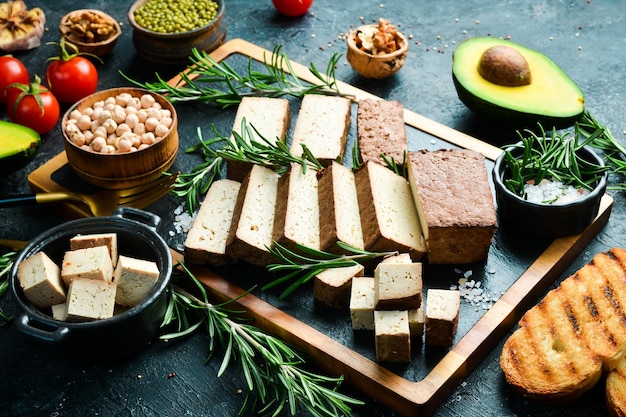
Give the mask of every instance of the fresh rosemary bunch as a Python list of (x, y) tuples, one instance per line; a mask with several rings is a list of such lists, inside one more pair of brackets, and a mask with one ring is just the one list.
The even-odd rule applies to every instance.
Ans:
[[(12, 267), (18, 252), (10, 252), (4, 254), (0, 256), (0, 296), (1, 298), (9, 287), (8, 274)], [(5, 313), (1, 308), (0, 311), (0, 328), (4, 328), (11, 320), (12, 318)]]
[(302, 368), (305, 363), (301, 356), (285, 342), (251, 325), (229, 318), (242, 312), (227, 308), (236, 299), (219, 305), (210, 303), (205, 289), (193, 274), (181, 263), (177, 272), (190, 279), (198, 296), (174, 284), (170, 284), (170, 300), (162, 326), (175, 328), (175, 332), (162, 335), (161, 339), (168, 340), (188, 335), (203, 326), (207, 331), (210, 339), (209, 351), (211, 357), (219, 344), (224, 351), (224, 356), (217, 375), (222, 375), (231, 363), (236, 363), (240, 366), (248, 388), (246, 398), (238, 414), (253, 412), (257, 415), (277, 416), (287, 407), (292, 416), (300, 409), (307, 411), (312, 415), (322, 417), (347, 416), (351, 415), (350, 405), (359, 405), (363, 402), (339, 393), (338, 389), (343, 381), (343, 377), (330, 377), (317, 374)]
[(309, 71), (319, 80), (320, 84), (304, 84), (294, 73), (290, 61), (282, 49), (282, 45), (276, 45), (269, 60), (264, 56), (263, 64), (266, 72), (254, 71), (252, 58), (248, 59), (247, 73), (241, 74), (226, 62), (217, 62), (205, 51), (192, 50), (191, 62), (185, 71), (180, 73), (180, 82), (176, 85), (171, 85), (156, 73), (157, 81), (142, 83), (133, 80), (122, 74), (127, 80), (150, 91), (166, 95), (167, 99), (173, 103), (194, 101), (208, 103), (226, 107), (238, 104), (244, 96), (284, 97), (289, 96), (300, 98), (307, 94), (319, 94), (339, 96), (346, 96), (339, 91), (336, 81), (335, 70), (337, 63), (341, 57), (340, 53), (335, 53), (328, 62), (325, 75), (322, 75), (312, 62), (309, 67)]
[(270, 252), (282, 262), (267, 265), (266, 269), (270, 272), (286, 273), (263, 286), (262, 290), (266, 290), (287, 282), (292, 281), (290, 285), (280, 294), (279, 298), (284, 299), (296, 289), (310, 280), (323, 271), (328, 269), (353, 266), (374, 259), (387, 257), (397, 254), (397, 252), (372, 252), (359, 249), (338, 241), (337, 245), (343, 249), (347, 254), (339, 255), (310, 248), (300, 244), (295, 244), (296, 252), (289, 249), (275, 242), (273, 247), (269, 248)]
[[(509, 146), (505, 151), (505, 158), (512, 174), (511, 178), (505, 180), (506, 187), (518, 195), (524, 195), (524, 185), (529, 182), (538, 183), (545, 179), (559, 181), (566, 185), (571, 185), (578, 188), (591, 189), (609, 167), (603, 167), (582, 158), (578, 155), (578, 151), (595, 140), (599, 133), (586, 137), (582, 135), (578, 126), (575, 127), (574, 133), (568, 132), (557, 133), (554, 128), (549, 136), (541, 125), (539, 125), (540, 135), (525, 129), (526, 137), (517, 132), (522, 142), (518, 145)], [(524, 151), (520, 157), (515, 157), (511, 151), (520, 148)]]
[(199, 143), (187, 149), (187, 153), (200, 152), (206, 161), (196, 167), (189, 173), (179, 175), (173, 193), (178, 196), (186, 198), (187, 208), (192, 214), (197, 208), (201, 197), (205, 195), (213, 181), (220, 177), (224, 162), (231, 161), (259, 164), (267, 167), (281, 174), (287, 171), (291, 163), (296, 163), (301, 165), (304, 172), (309, 167), (317, 170), (322, 168), (321, 164), (304, 144), (302, 156), (297, 156), (291, 152), (283, 140), (278, 140), (271, 142), (260, 134), (254, 126), (248, 124), (244, 117), (242, 121), (241, 132), (232, 131), (232, 139), (222, 136), (212, 127), (217, 136), (207, 141), (203, 140), (202, 131), (198, 128)]

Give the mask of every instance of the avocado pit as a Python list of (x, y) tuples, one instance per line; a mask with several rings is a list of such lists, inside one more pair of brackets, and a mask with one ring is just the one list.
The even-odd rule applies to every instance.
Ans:
[(507, 87), (515, 87), (527, 85), (531, 84), (531, 72), (527, 61), (523, 55), (512, 47), (504, 45), (497, 45), (491, 47), (484, 51), (479, 61), (477, 70), (484, 79), (495, 84)]

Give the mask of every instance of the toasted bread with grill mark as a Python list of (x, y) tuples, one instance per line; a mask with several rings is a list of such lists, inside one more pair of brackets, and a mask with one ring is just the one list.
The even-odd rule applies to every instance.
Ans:
[(619, 363), (616, 368), (609, 372), (606, 381), (606, 402), (610, 415), (618, 417), (626, 417), (626, 360), (622, 359)]
[(505, 342), (500, 359), (500, 364), (507, 382), (527, 397), (538, 399), (568, 401), (577, 398), (594, 385), (601, 377), (604, 372), (616, 368), (624, 356), (626, 345), (626, 249), (614, 248), (607, 252), (598, 254), (590, 262), (545, 295), (539, 303), (526, 312), (519, 322), (519, 327)]

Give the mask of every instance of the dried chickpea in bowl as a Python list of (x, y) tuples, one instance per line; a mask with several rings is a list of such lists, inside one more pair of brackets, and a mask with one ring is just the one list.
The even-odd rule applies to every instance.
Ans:
[(102, 187), (119, 189), (133, 186), (148, 182), (158, 177), (172, 165), (176, 157), (178, 148), (177, 115), (173, 105), (162, 96), (140, 88), (115, 88), (94, 93), (73, 105), (64, 115), (61, 125), (68, 162), (79, 177), (92, 184)]

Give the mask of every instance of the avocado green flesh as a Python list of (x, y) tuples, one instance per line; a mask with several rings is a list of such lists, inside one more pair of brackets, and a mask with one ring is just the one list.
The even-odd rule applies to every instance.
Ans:
[(0, 120), (0, 173), (7, 173), (18, 169), (33, 159), (39, 149), (40, 141), (40, 136), (32, 129), (10, 122)]
[[(510, 41), (488, 37), (481, 37), (467, 40), (460, 44), (454, 52), (452, 70), (454, 83), (461, 101), (477, 113), (506, 118), (540, 122), (551, 121), (557, 124), (566, 124), (575, 120), (582, 115), (584, 108), (584, 95), (578, 86), (550, 59), (541, 53)], [(484, 51), (495, 45), (506, 45), (515, 49), (525, 57), (529, 65), (532, 81), (529, 85), (514, 87), (501, 86), (485, 80), (478, 72), (478, 64)]]

